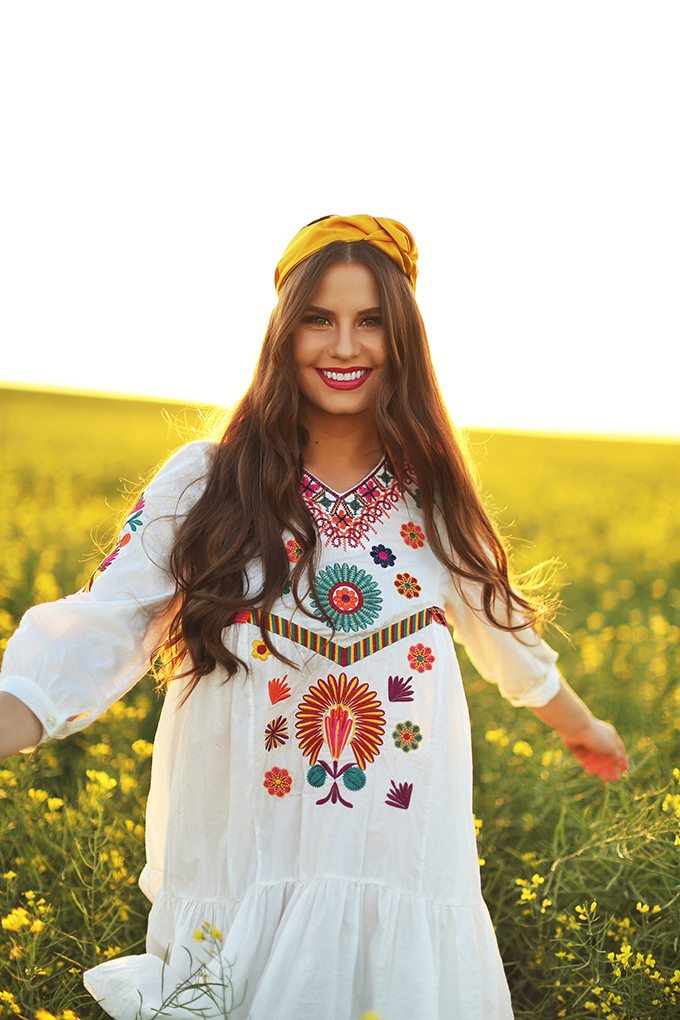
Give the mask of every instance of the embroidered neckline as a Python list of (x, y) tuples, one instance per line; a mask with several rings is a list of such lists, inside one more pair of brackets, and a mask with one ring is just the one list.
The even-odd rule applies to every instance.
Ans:
[[(326, 546), (345, 550), (365, 547), (370, 533), (377, 534), (375, 525), (387, 519), (403, 500), (403, 493), (385, 454), (374, 469), (353, 487), (342, 493), (335, 492), (320, 479), (306, 471), (303, 475), (300, 492), (313, 517), (318, 530)], [(407, 467), (406, 482), (410, 484), (416, 480)]]
[(363, 478), (352, 487), (344, 492), (337, 492), (309, 471), (305, 471), (303, 478), (303, 488), (305, 483), (305, 478), (309, 478), (313, 482), (317, 483), (322, 489), (337, 501), (346, 499), (362, 486), (366, 484), (384, 465), (387, 470), (387, 456), (384, 454), (378, 464)]

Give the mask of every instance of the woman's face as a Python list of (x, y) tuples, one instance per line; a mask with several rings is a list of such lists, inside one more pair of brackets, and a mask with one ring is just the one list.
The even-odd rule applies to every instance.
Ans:
[(372, 272), (363, 264), (338, 264), (328, 268), (314, 293), (301, 323), (294, 332), (292, 349), (303, 405), (334, 415), (355, 414), (373, 409), (381, 374), (388, 355), (378, 287)]

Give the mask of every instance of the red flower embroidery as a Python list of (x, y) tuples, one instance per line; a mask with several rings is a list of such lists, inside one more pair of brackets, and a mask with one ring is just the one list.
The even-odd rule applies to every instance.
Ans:
[(265, 772), (265, 777), (263, 785), (267, 790), (269, 795), (282, 798), (291, 791), (292, 783), (292, 778), (287, 770), (278, 767), (274, 767), (269, 771)]
[(297, 713), (297, 735), (303, 755), (310, 758), (310, 764), (314, 765), (325, 741), (334, 761), (338, 760), (349, 742), (360, 769), (364, 770), (366, 761), (373, 762), (379, 751), (385, 729), (385, 715), (375, 692), (370, 691), (367, 684), (360, 684), (357, 677), (348, 681), (346, 673), (341, 673), (337, 679), (330, 674), (327, 680), (319, 679), (318, 687), (312, 686), (303, 700)]
[(291, 692), (290, 688), (285, 682), (287, 675), (286, 675), (281, 679), (274, 679), (269, 681), (268, 684), (269, 695), (271, 704), (274, 704), (287, 698), (288, 698)]
[(399, 593), (409, 599), (419, 596), (421, 592), (421, 588), (416, 578), (407, 573), (397, 574), (394, 584)]
[(432, 670), (435, 657), (432, 653), (432, 649), (420, 643), (410, 647), (408, 655), (409, 664), (412, 669), (419, 673)]
[(414, 549), (420, 549), (425, 543), (425, 537), (420, 526), (419, 526), (410, 521), (401, 527), (400, 534), (406, 545)]

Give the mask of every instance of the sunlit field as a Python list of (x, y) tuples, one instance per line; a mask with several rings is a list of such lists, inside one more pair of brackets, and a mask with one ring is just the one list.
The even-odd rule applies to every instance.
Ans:
[[(568, 635), (549, 631), (546, 639), (560, 652), (562, 672), (595, 713), (615, 723), (629, 750), (631, 770), (621, 782), (607, 786), (582, 772), (554, 735), (527, 710), (515, 710), (475, 673), (461, 650), (473, 728), (475, 806), (484, 889), (520, 1020), (673, 1018), (680, 1010), (680, 445), (473, 433), (470, 437), (483, 490), (511, 542), (518, 571), (554, 556), (563, 564), (555, 577), (563, 605), (557, 621)], [(148, 904), (136, 885), (144, 856), (143, 819), (159, 700), (147, 678), (86, 731), (2, 763), (0, 779), (0, 1018), (88, 1020), (105, 1017), (82, 987), (82, 969), (119, 954), (142, 952)], [(2, 417), (0, 443), (0, 645), (2, 650), (27, 607), (81, 588), (109, 547), (121, 515), (156, 467), (200, 425), (198, 413), (178, 406), (0, 390)], [(179, 433), (161, 414), (163, 408), (182, 425)]]

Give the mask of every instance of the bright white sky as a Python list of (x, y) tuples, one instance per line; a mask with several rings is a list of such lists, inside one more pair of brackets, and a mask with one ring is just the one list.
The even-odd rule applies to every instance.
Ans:
[(273, 269), (289, 239), (303, 224), (324, 214), (365, 212), (399, 219), (413, 232), (420, 251), (418, 293), (442, 387), (456, 423), (497, 428), (680, 436), (678, 377), (680, 249), (680, 6), (676, 0), (506, 0), (474, 2), (371, 0), (261, 2), (18, 2), (0, 8), (0, 168), (1, 380), (229, 404), (246, 388), (274, 299)]

